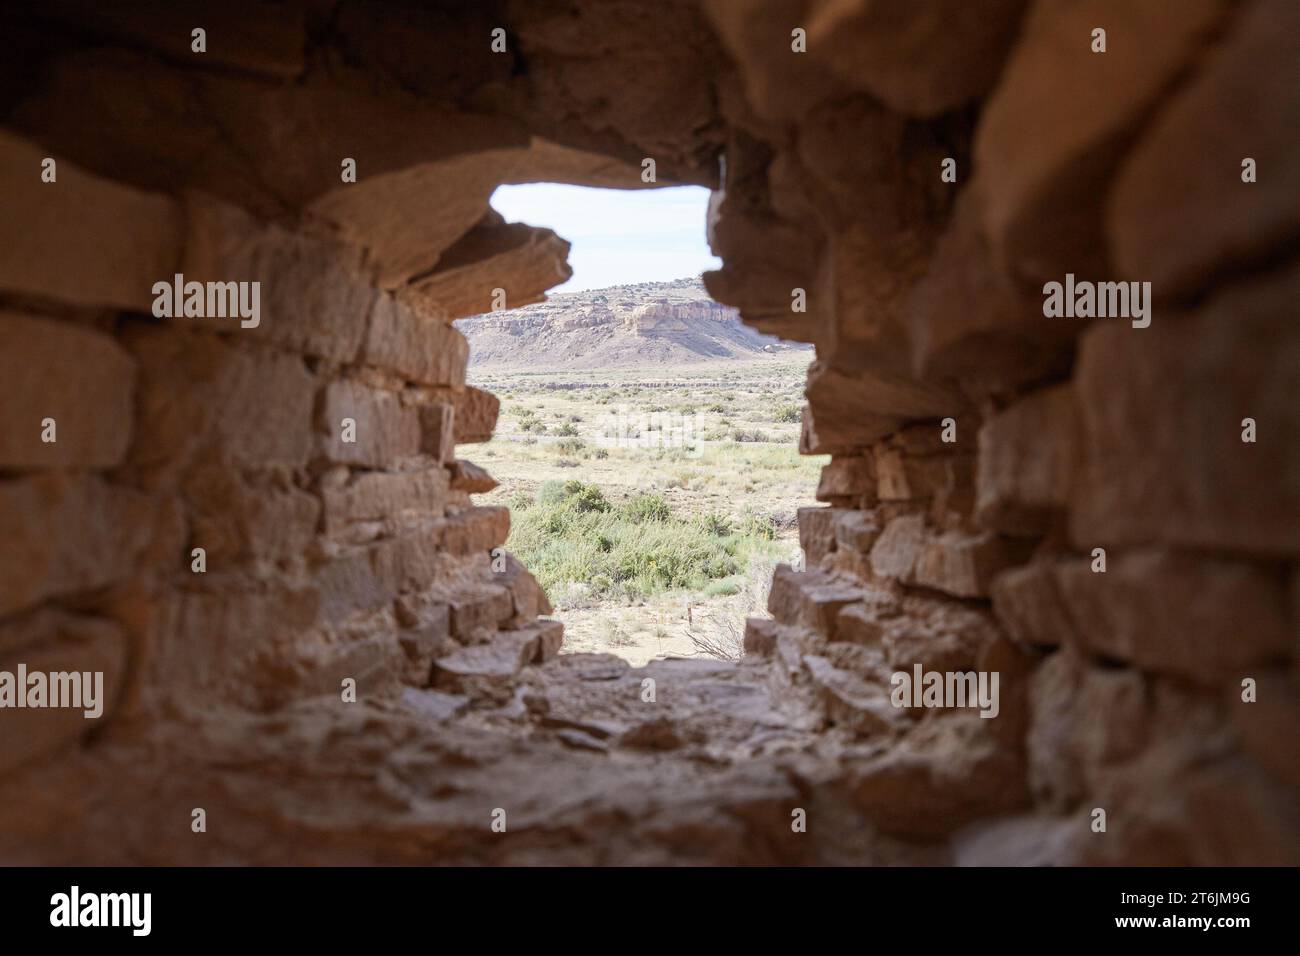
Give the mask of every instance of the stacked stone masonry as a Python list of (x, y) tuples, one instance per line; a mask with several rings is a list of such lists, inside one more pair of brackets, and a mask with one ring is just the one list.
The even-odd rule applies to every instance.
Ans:
[[(97, 721), (59, 710), (0, 710), (0, 861), (24, 863), (883, 863), (1294, 864), (1300, 861), (1300, 327), (1295, 323), (1300, 225), (1300, 7), (1288, 0), (1000, 0), (996, 2), (819, 0), (584, 0), (415, 6), (399, 2), (175, 3), (147, 16), (121, 6), (45, 0), (8, 5), (0, 145), (0, 668), (103, 671), (106, 711)], [(561, 654), (562, 629), (532, 575), (504, 550), (509, 512), (473, 502), (496, 483), (458, 447), (491, 438), (499, 402), (465, 382), (468, 347), (452, 319), (536, 300), (568, 276), (567, 243), (547, 229), (503, 222), (486, 204), (496, 185), (540, 180), (641, 189), (642, 159), (654, 158), (659, 181), (712, 187), (708, 236), (723, 265), (705, 284), (756, 329), (815, 344), (800, 449), (831, 458), (798, 524), (804, 563), (776, 569), (767, 616), (749, 620), (742, 663), (670, 659), (635, 669), (607, 654)], [(1152, 323), (1044, 317), (1042, 284), (1065, 278), (1152, 283)], [(914, 669), (1000, 675), (998, 716), (892, 704), (891, 674)], [(154, 315), (154, 283), (259, 281), (261, 321)]]

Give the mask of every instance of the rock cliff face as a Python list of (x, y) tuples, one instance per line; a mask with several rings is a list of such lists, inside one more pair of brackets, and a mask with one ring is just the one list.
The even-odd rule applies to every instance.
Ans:
[[(1298, 863), (1297, 625), (1300, 614), (1300, 360), (1296, 85), (1300, 8), (1284, 0), (873, 3), (868, 0), (555, 0), (472, 4), (184, 2), (144, 8), (48, 0), (4, 8), (0, 252), (0, 670), (102, 672), (103, 716), (56, 708), (0, 709), (0, 855), (6, 862), (864, 862)], [(510, 515), (471, 500), (493, 484), (458, 448), (490, 437), (498, 402), (464, 382), (469, 346), (450, 321), (537, 297), (567, 276), (565, 242), (548, 231), (503, 222), (486, 204), (497, 184), (540, 180), (639, 188), (646, 158), (664, 182), (714, 187), (709, 237), (724, 266), (704, 281), (756, 331), (815, 344), (802, 446), (834, 457), (800, 523), (807, 566), (777, 569), (769, 619), (751, 621), (742, 665), (668, 661), (637, 670), (604, 655), (558, 655), (562, 634), (530, 574), (501, 551)], [(1150, 283), (1148, 328), (1121, 318), (1045, 318), (1042, 286), (1066, 281)], [(890, 701), (894, 674), (998, 674), (997, 714)], [(260, 283), (259, 315), (156, 317), (154, 283)]]
[(459, 320), (453, 325), (465, 335), (471, 346), (470, 366), (488, 370), (511, 369), (602, 369), (623, 366), (678, 366), (695, 362), (741, 359), (805, 349), (800, 343), (784, 343), (744, 325), (737, 310), (712, 301), (697, 278), (554, 295), (544, 303)]

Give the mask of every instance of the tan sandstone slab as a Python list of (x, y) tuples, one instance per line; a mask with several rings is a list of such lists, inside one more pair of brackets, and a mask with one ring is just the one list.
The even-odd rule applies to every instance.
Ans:
[[(177, 204), (164, 196), (146, 193), (87, 173), (38, 144), (0, 131), (0, 189), (6, 197), (5, 215), (0, 218), (0, 245), (6, 252), (0, 259), (0, 288), (84, 306), (109, 306), (149, 313), (153, 302), (152, 284), (170, 278), (181, 255), (183, 216)], [(56, 182), (42, 182), (42, 161), (47, 157), (56, 160)]]
[[(0, 353), (0, 406), (5, 410), (0, 431), (0, 466), (20, 468), (35, 467), (73, 467), (106, 468), (121, 464), (133, 431), (135, 362), (110, 336), (83, 326), (4, 311), (0, 316), (0, 338), (6, 343)], [(44, 442), (45, 419), (53, 419), (53, 442)]]

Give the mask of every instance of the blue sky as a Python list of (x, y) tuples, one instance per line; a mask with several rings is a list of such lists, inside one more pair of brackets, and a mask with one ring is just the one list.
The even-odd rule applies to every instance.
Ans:
[(671, 280), (695, 275), (720, 266), (720, 260), (710, 254), (704, 234), (709, 190), (699, 187), (628, 190), (602, 189), (547, 183), (499, 186), (490, 203), (507, 221), (551, 228), (573, 244), (568, 258), (574, 274), (569, 281), (549, 291), (571, 292), (629, 283)]

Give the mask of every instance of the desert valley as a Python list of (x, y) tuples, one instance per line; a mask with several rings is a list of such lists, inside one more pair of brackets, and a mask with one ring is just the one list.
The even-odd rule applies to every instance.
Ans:
[(537, 305), (460, 320), (456, 325), (471, 342), (470, 381), (502, 398), (501, 416), (494, 436), (476, 455), (500, 485), (478, 501), (511, 506), (512, 528), (506, 547), (536, 575), (566, 626), (565, 652), (607, 651), (639, 665), (658, 656), (738, 658), (746, 615), (763, 615), (773, 565), (798, 560), (797, 507), (811, 504), (823, 458), (797, 454), (802, 389), (812, 349), (762, 335), (741, 324), (735, 311), (711, 300), (697, 278), (554, 295)]

